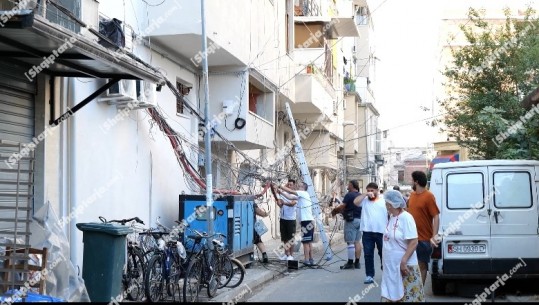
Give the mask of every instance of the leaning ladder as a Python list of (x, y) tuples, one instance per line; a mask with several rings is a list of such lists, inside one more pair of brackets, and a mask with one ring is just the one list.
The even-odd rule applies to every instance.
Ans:
[(329, 246), (329, 242), (325, 232), (321, 217), (321, 212), (319, 203), (316, 194), (314, 190), (314, 186), (310, 174), (304, 153), (303, 152), (301, 144), (300, 139), (290, 107), (288, 102), (285, 104), (288, 114), (295, 139), (295, 143), (294, 147), (299, 160), (299, 164), (302, 177), (304, 182), (309, 186), (308, 191), (311, 201), (311, 205), (316, 222), (325, 250), (326, 260), (331, 261), (333, 254)]
[[(5, 251), (0, 251), (0, 261), (10, 260), (15, 263), (6, 268), (4, 264), (0, 265), (0, 288), (4, 294), (9, 289), (20, 289), (29, 279), (30, 272), (28, 264), (30, 257), (30, 228), (33, 197), (34, 165), (35, 161), (33, 150), (26, 150), (27, 154), (22, 155), (24, 147), (22, 143), (0, 139), (0, 247)], [(16, 154), (24, 157), (18, 158), (14, 163)], [(5, 248), (13, 250), (6, 254)]]

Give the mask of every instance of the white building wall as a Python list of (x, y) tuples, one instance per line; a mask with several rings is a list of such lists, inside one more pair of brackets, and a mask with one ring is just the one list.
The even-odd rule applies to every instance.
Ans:
[[(62, 208), (68, 212), (82, 207), (80, 215), (70, 222), (69, 226), (72, 262), (82, 267), (83, 253), (82, 232), (75, 228), (75, 224), (81, 222), (97, 222), (100, 215), (108, 219), (120, 219), (138, 216), (148, 225), (155, 226), (155, 218), (160, 215), (162, 224), (172, 227), (173, 223), (179, 216), (178, 197), (181, 192), (191, 194), (197, 191), (190, 189), (186, 183), (184, 173), (179, 165), (169, 141), (155, 124), (151, 124), (149, 114), (144, 110), (134, 110), (123, 116), (115, 106), (93, 100), (66, 122), (67, 147), (62, 153), (62, 161), (66, 164), (65, 171), (54, 175), (49, 170), (47, 178), (53, 186), (58, 180), (65, 179), (61, 174), (68, 174), (70, 184), (66, 183), (63, 189), (65, 201)], [(196, 146), (198, 141), (198, 131), (197, 120), (187, 112), (183, 115), (176, 115), (176, 98), (166, 86), (156, 93), (157, 106), (165, 116), (172, 127)], [(176, 63), (150, 52), (148, 48), (139, 45), (134, 48), (134, 52), (145, 61), (161, 69), (168, 79), (174, 83), (177, 77), (195, 84), (196, 80), (195, 75), (180, 67)], [(85, 98), (104, 84), (105, 80), (73, 78), (68, 81), (69, 87), (63, 100), (67, 100), (71, 107)], [(122, 19), (124, 13), (128, 22), (135, 20), (132, 7), (123, 8), (121, 2), (103, 1), (100, 9), (107, 16)], [(196, 90), (192, 90), (186, 98), (193, 103), (197, 100)], [(140, 22), (144, 16), (142, 8), (135, 6), (135, 12)], [(188, 158), (196, 165), (196, 154), (187, 151)], [(49, 191), (51, 198), (58, 197), (54, 192)], [(85, 207), (84, 202), (93, 201)], [(135, 30), (145, 30), (135, 26)]]

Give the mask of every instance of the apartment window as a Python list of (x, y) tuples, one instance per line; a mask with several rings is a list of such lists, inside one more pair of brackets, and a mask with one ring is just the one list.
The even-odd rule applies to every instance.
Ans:
[[(191, 87), (181, 83), (182, 82), (177, 82), (176, 85), (177, 89), (182, 97), (188, 95), (191, 88)], [(176, 101), (176, 114), (183, 114), (184, 112), (184, 102), (183, 98), (178, 98)]]
[(484, 206), (484, 196), (483, 173), (462, 173), (460, 174), (449, 174), (447, 177), (447, 207), (450, 209), (471, 209), (469, 208), (482, 209)]
[(399, 170), (398, 173), (398, 182), (399, 184), (403, 184), (404, 182), (404, 170)]
[(368, 23), (368, 13), (369, 15), (368, 8), (366, 7), (359, 7), (356, 14), (357, 24), (358, 25), (367, 25)]
[(274, 109), (273, 105), (274, 101), (274, 95), (272, 91), (267, 92), (262, 90), (250, 83), (249, 86), (249, 111), (253, 113), (262, 118), (270, 123), (273, 123)]
[(401, 153), (396, 153), (396, 161), (401, 161)]

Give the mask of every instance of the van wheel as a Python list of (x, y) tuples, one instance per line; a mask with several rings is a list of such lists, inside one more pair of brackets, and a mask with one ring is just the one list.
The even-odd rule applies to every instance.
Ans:
[(446, 281), (440, 279), (436, 279), (431, 277), (432, 289), (433, 294), (436, 295), (444, 295), (446, 290)]

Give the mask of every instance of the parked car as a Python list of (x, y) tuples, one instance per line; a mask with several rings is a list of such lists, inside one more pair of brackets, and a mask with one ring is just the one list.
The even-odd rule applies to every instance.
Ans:
[(445, 294), (446, 283), (450, 280), (475, 279), (488, 279), (525, 278), (539, 277), (539, 224), (538, 205), (539, 161), (525, 160), (482, 160), (444, 163), (435, 165), (432, 172), (430, 190), (435, 196), (440, 212), (440, 225), (439, 234), (442, 240), (438, 248), (434, 249), (429, 269), (431, 274), (433, 294)]

